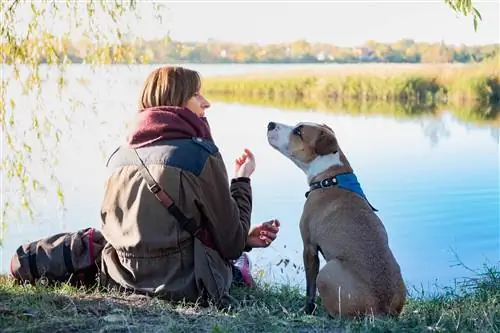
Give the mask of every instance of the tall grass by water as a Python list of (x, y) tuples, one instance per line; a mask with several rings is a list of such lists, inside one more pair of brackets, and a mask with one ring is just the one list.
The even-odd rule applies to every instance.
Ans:
[(323, 69), (319, 66), (315, 69), (281, 72), (277, 71), (255, 74), (204, 78), (203, 89), (206, 95), (216, 97), (225, 96), (270, 100), (301, 100), (306, 102), (324, 100), (335, 101), (344, 100), (398, 102), (425, 105), (451, 104), (456, 105), (476, 104), (481, 105), (496, 105), (500, 103), (500, 72), (498, 64), (499, 57), (487, 63), (470, 65), (416, 65), (412, 66), (388, 64), (347, 65), (332, 69)]
[(210, 100), (227, 103), (233, 103), (276, 108), (287, 110), (312, 110), (335, 114), (346, 114), (356, 116), (379, 116), (400, 119), (408, 119), (426, 116), (438, 116), (444, 111), (449, 112), (457, 119), (462, 122), (479, 126), (488, 126), (500, 128), (500, 104), (486, 105), (477, 103), (458, 105), (442, 105), (444, 104), (430, 105), (397, 101), (395, 102), (379, 101), (351, 100), (347, 99), (341, 100), (326, 99), (310, 100), (295, 98), (282, 98), (278, 99), (274, 98), (267, 98), (250, 95), (227, 95), (207, 94)]

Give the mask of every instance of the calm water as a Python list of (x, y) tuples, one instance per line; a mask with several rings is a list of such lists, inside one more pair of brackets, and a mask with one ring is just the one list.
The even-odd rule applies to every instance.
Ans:
[[(402, 120), (385, 117), (365, 117), (253, 106), (213, 102), (208, 114), (216, 141), (231, 172), (233, 158), (245, 147), (251, 148), (256, 155), (258, 166), (253, 178), (254, 202), (253, 223), (277, 217), (282, 223), (280, 236), (270, 248), (251, 251), (255, 271), (261, 273), (267, 281), (305, 283), (302, 267), (302, 248), (298, 224), (308, 184), (303, 173), (269, 146), (266, 139), (266, 125), (270, 120), (288, 123), (307, 121), (326, 123), (334, 129), (371, 203), (376, 206), (388, 232), (391, 247), (402, 268), (405, 279), (410, 286), (432, 290), (436, 284), (440, 286), (454, 284), (452, 279), (472, 275), (469, 271), (456, 265), (459, 259), (472, 269), (480, 269), (484, 263), (499, 265), (500, 256), (499, 130), (493, 126), (468, 124), (458, 121), (449, 112), (442, 112), (439, 117), (424, 117)], [(30, 176), (39, 180), (45, 191), (28, 190), (34, 214), (33, 222), (22, 212), (19, 217), (10, 211), (6, 217), (7, 227), (2, 236), (0, 273), (8, 271), (9, 258), (19, 244), (63, 231), (71, 231), (89, 226), (99, 227), (99, 212), (106, 172), (104, 167), (106, 156), (123, 140), (128, 122), (134, 114), (137, 93), (144, 78), (151, 69), (148, 65), (129, 68), (121, 66), (89, 72), (86, 67), (76, 66), (70, 69), (68, 85), (62, 99), (58, 99), (53, 81), (45, 82), (43, 98), (46, 107), (37, 107), (32, 97), (16, 97), (15, 121), (16, 127), (15, 140), (26, 140), (32, 151), (22, 163)], [(275, 67), (226, 65), (214, 66), (192, 66), (206, 75), (237, 73)], [(18, 180), (9, 180), (3, 172), (3, 201), (20, 208), (20, 189)], [(39, 122), (46, 134), (40, 141), (31, 128), (30, 110), (36, 109), (40, 117)], [(4, 157), (11, 154), (3, 135), (2, 145)], [(59, 186), (64, 194), (64, 208), (56, 195)], [(57, 143), (53, 140), (56, 126), (60, 129), (61, 141)], [(82, 86), (74, 80), (84, 74), (88, 85)], [(19, 96), (15, 86), (11, 85), (8, 96)], [(55, 127), (50, 127), (45, 115)]]

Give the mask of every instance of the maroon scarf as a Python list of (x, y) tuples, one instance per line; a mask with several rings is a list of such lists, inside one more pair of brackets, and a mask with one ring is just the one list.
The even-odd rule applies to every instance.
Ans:
[(167, 139), (179, 139), (197, 137), (204, 138), (213, 141), (208, 121), (205, 117), (199, 117), (187, 108), (179, 107), (162, 106), (158, 107), (148, 108), (138, 113), (135, 127), (132, 131), (128, 138), (128, 143), (130, 147), (137, 148), (149, 145), (157, 141)]

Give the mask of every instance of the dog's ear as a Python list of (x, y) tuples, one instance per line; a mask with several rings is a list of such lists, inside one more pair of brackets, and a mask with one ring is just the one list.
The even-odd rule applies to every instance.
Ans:
[(315, 152), (319, 155), (325, 155), (333, 153), (336, 153), (338, 150), (338, 144), (333, 132), (331, 134), (329, 131), (321, 130), (317, 137), (314, 145), (315, 147)]
[(327, 129), (333, 133), (334, 133), (333, 129), (328, 126), (328, 125), (324, 123), (320, 125), (322, 126), (322, 127), (326, 129)]

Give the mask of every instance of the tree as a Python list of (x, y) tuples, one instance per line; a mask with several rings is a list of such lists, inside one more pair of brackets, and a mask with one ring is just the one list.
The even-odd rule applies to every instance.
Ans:
[[(62, 110), (47, 110), (40, 112), (45, 106), (41, 96), (42, 83), (47, 77), (44, 62), (58, 71), (57, 83), (60, 90), (65, 84), (65, 69), (72, 60), (67, 55), (69, 45), (66, 41), (81, 39), (82, 56), (87, 64), (94, 66), (118, 61), (132, 63), (138, 61), (131, 55), (133, 51), (122, 42), (131, 37), (123, 31), (130, 31), (129, 25), (121, 22), (132, 22), (143, 14), (136, 4), (136, 0), (116, 0), (112, 1), (100, 0), (91, 0), (84, 2), (69, 0), (48, 0), (26, 1), (15, 0), (11, 1), (0, 1), (1, 23), (0, 35), (1, 41), (0, 49), (2, 62), (2, 71), (0, 87), (0, 119), (2, 134), (2, 172), (12, 187), (2, 189), (2, 215), (1, 232), (7, 225), (6, 221), (12, 215), (32, 217), (33, 193), (44, 189), (38, 178), (29, 172), (27, 166), (30, 162), (31, 142), (25, 137), (32, 134), (44, 148), (45, 162), (51, 167), (57, 159), (51, 155), (52, 148), (47, 141), (60, 142), (66, 134), (52, 120), (56, 112)], [(162, 5), (153, 4), (148, 24), (161, 23), (162, 13)], [(36, 108), (17, 107), (19, 94), (27, 95), (37, 101)], [(56, 192), (47, 195), (56, 195), (64, 205), (64, 195), (59, 183)], [(58, 182), (58, 178), (51, 169), (53, 181)], [(109, 47), (112, 43), (117, 45), (110, 51)], [(69, 22), (65, 27), (60, 25), (65, 22)], [(74, 36), (78, 31), (80, 36)]]

